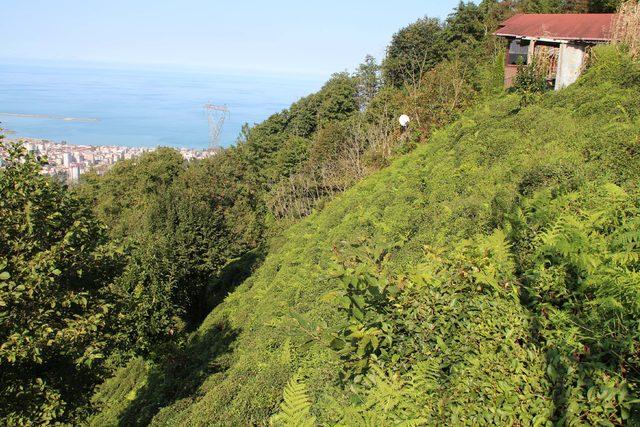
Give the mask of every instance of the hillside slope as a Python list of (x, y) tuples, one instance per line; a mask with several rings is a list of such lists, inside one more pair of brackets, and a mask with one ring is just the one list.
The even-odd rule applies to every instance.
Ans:
[[(506, 95), (465, 114), (460, 120), (433, 135), (429, 142), (377, 174), (371, 176), (283, 234), (273, 244), (263, 266), (207, 317), (187, 348), (161, 366), (135, 360), (100, 388), (94, 400), (103, 408), (91, 422), (96, 425), (121, 424), (194, 425), (264, 425), (278, 409), (284, 386), (297, 371), (305, 378), (318, 422), (339, 422), (349, 406), (360, 406), (357, 389), (339, 386), (339, 376), (346, 363), (323, 342), (327, 332), (336, 332), (349, 322), (337, 298), (345, 286), (334, 277), (340, 250), (351, 245), (392, 247), (385, 270), (389, 278), (410, 274), (429, 259), (429, 253), (450, 253), (465, 240), (487, 235), (499, 240), (514, 237), (513, 213), (541, 212), (546, 205), (557, 208), (521, 232), (521, 239), (532, 243), (528, 246), (511, 241), (503, 246), (509, 249), (509, 282), (528, 283), (523, 274), (536, 249), (536, 239), (524, 236), (542, 231), (567, 206), (590, 208), (591, 195), (600, 204), (610, 204), (608, 197), (632, 205), (637, 202), (640, 161), (640, 67), (611, 49), (600, 49), (597, 62), (576, 85), (557, 93), (549, 93), (522, 109), (518, 95)], [(535, 306), (528, 305), (523, 290), (514, 302), (513, 292), (477, 290), (470, 298), (453, 298), (449, 309), (430, 307), (444, 319), (461, 315), (473, 325), (456, 329), (434, 328), (421, 349), (447, 354), (445, 348), (457, 348), (464, 353), (461, 361), (449, 362), (442, 374), (450, 384), (443, 393), (460, 404), (455, 414), (443, 403), (445, 411), (431, 420), (476, 422), (483, 420), (473, 405), (463, 406), (466, 398), (497, 409), (483, 419), (527, 423), (571, 416), (571, 396), (559, 398), (556, 378), (549, 368), (553, 365), (543, 338), (531, 335), (535, 317)], [(621, 396), (613, 407), (610, 418), (630, 416)], [(491, 372), (500, 372), (503, 390), (480, 392), (476, 386), (495, 387)], [(387, 412), (399, 414), (395, 421), (411, 418), (400, 413), (409, 411), (397, 402)], [(632, 395), (636, 373), (627, 372), (626, 393)], [(637, 284), (631, 281), (631, 300), (640, 294)], [(499, 400), (507, 389), (514, 393), (513, 401)], [(455, 285), (456, 278), (438, 281), (442, 287)], [(637, 354), (636, 338), (630, 338), (630, 354)], [(415, 299), (438, 293), (417, 291)], [(636, 311), (627, 316), (637, 327)], [(539, 419), (526, 418), (527, 413), (541, 414)], [(478, 343), (464, 347), (472, 335)], [(441, 298), (451, 298), (443, 287)], [(592, 419), (583, 411), (575, 416)], [(476, 362), (476, 371), (464, 372)], [(517, 338), (503, 345), (513, 333)], [(479, 356), (472, 360), (466, 352)], [(578, 403), (588, 398), (576, 397)]]

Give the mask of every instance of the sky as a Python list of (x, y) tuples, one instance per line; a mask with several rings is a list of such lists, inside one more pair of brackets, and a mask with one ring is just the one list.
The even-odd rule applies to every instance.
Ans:
[(459, 0), (225, 0), (2, 0), (0, 8), (2, 19), (0, 27), (0, 60), (103, 63), (255, 71), (315, 75), (326, 75), (334, 72), (354, 69), (368, 53), (381, 58), (391, 37), (398, 29), (424, 16), (446, 18)]

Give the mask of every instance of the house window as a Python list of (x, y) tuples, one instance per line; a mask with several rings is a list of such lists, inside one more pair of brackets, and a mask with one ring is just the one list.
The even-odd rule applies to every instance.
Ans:
[(509, 47), (507, 61), (507, 65), (518, 65), (527, 64), (529, 44), (530, 42), (527, 40), (521, 40), (515, 39), (510, 42)]

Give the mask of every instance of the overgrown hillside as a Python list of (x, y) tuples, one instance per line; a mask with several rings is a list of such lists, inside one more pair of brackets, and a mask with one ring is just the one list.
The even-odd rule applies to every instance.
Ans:
[[(387, 168), (367, 178), (276, 238), (262, 266), (209, 315), (185, 347), (158, 365), (136, 358), (100, 388), (94, 399), (101, 411), (91, 420), (94, 425), (257, 425), (272, 423), (293, 425), (310, 424), (462, 424), (541, 425), (547, 422), (622, 424), (625, 420), (638, 421), (640, 271), (640, 66), (611, 47), (596, 49), (594, 63), (580, 82), (560, 92), (543, 94), (523, 108), (519, 95), (503, 95), (474, 109)], [(287, 402), (280, 407), (285, 386)]]

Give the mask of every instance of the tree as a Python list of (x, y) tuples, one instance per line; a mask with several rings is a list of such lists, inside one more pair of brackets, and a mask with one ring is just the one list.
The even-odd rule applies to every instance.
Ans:
[(522, 12), (527, 13), (561, 13), (565, 8), (565, 4), (566, 4), (564, 0), (520, 0), (517, 4), (517, 9)]
[(348, 137), (348, 128), (347, 123), (335, 122), (331, 122), (322, 127), (315, 135), (313, 143), (310, 148), (309, 155), (310, 164), (315, 167), (319, 167), (326, 163), (333, 163), (337, 161)]
[(588, 2), (589, 12), (594, 13), (609, 13), (616, 12), (623, 2), (623, 0), (592, 0)]
[(461, 45), (478, 42), (487, 34), (487, 29), (485, 26), (484, 17), (481, 8), (477, 5), (471, 2), (465, 3), (461, 1), (456, 8), (453, 13), (448, 16), (444, 32), (450, 50), (452, 50)]
[(291, 175), (296, 172), (299, 167), (307, 160), (309, 148), (311, 141), (307, 139), (296, 136), (292, 136), (287, 139), (278, 152), (276, 156), (276, 164), (275, 164), (273, 180), (289, 177)]
[(0, 171), (0, 417), (8, 424), (71, 422), (87, 403), (88, 394), (101, 377), (101, 366), (108, 350), (105, 332), (105, 319), (113, 307), (107, 303), (107, 289), (112, 277), (118, 275), (121, 259), (108, 243), (106, 229), (93, 217), (88, 203), (70, 193), (65, 186), (41, 174), (41, 167), (46, 161), (28, 153), (19, 143), (5, 144), (0, 141), (0, 150), (3, 154), (4, 166)]
[(339, 121), (347, 119), (349, 116), (358, 110), (356, 86), (354, 79), (346, 72), (334, 74), (328, 82), (323, 87), (320, 92), (321, 101), (318, 112), (318, 120), (321, 125), (331, 121)]
[(387, 50), (387, 54), (382, 66), (385, 83), (398, 87), (406, 83), (412, 83), (419, 82), (422, 78), (423, 74), (445, 58), (447, 53), (447, 48), (442, 25), (438, 19), (432, 18), (424, 18), (402, 29), (394, 35)]
[(364, 60), (364, 62), (360, 64), (353, 77), (355, 81), (357, 90), (357, 97), (360, 110), (364, 111), (367, 106), (377, 93), (382, 85), (381, 74), (381, 69), (373, 56), (367, 55)]
[(289, 110), (289, 122), (287, 126), (288, 129), (293, 135), (306, 138), (310, 137), (316, 129), (319, 103), (319, 98), (318, 94), (313, 94), (304, 98), (293, 104)]
[(513, 5), (512, 3), (499, 0), (482, 0), (478, 5), (482, 18), (486, 34), (490, 34), (496, 30), (500, 24), (506, 20), (509, 17), (513, 15)]
[(136, 236), (144, 235), (154, 228), (154, 220), (148, 215), (153, 205), (167, 190), (185, 168), (183, 156), (175, 149), (165, 147), (142, 155), (137, 158), (117, 163), (105, 176), (100, 177), (95, 174), (88, 174), (82, 178), (85, 185), (80, 186), (76, 190), (81, 195), (92, 198), (94, 202), (94, 210), (99, 219), (109, 226), (110, 235), (115, 238), (135, 240)]
[[(257, 192), (259, 188), (248, 170), (248, 163), (243, 156), (245, 149), (231, 148), (204, 160), (190, 163), (167, 185), (159, 182), (154, 198), (143, 205), (141, 215), (148, 220), (150, 227), (141, 226), (140, 231), (127, 241), (129, 259), (123, 275), (114, 282), (113, 291), (122, 308), (118, 314), (114, 334), (118, 346), (146, 356), (162, 355), (166, 343), (181, 341), (186, 331), (198, 324), (227, 290), (225, 284), (215, 280), (227, 263), (257, 247), (261, 241), (263, 222), (263, 203)], [(145, 176), (148, 168), (141, 163), (128, 172), (135, 177)], [(166, 168), (172, 169), (172, 163), (160, 162)], [(160, 169), (152, 168), (162, 176), (166, 173)], [(103, 179), (110, 180), (109, 173)]]

